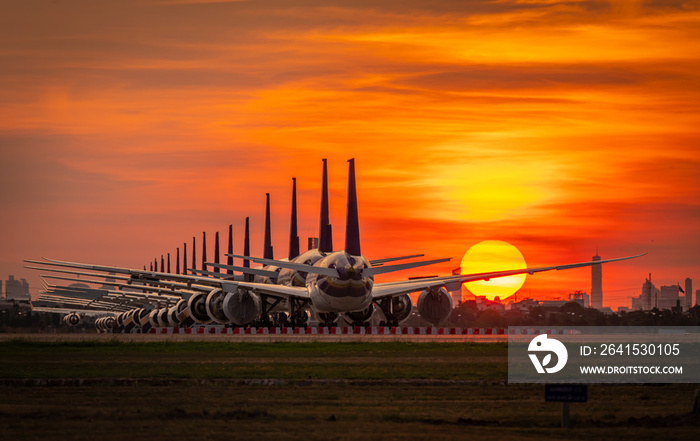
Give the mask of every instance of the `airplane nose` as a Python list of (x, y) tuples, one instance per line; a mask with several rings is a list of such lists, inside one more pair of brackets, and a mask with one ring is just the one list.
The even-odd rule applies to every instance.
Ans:
[(347, 271), (348, 277), (354, 280), (358, 280), (362, 279), (362, 270), (361, 268), (357, 268), (353, 266), (349, 266), (349, 268), (347, 268)]
[(342, 267), (337, 267), (336, 270), (338, 274), (338, 278), (342, 280), (343, 280), (347, 278), (346, 268)]

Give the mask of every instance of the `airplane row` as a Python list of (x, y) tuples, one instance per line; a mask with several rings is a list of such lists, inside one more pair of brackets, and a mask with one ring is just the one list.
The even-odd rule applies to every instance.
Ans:
[[(45, 259), (24, 261), (34, 265), (27, 268), (73, 276), (42, 276), (42, 280), (51, 278), (103, 285), (96, 290), (85, 285), (66, 287), (46, 284), (38, 300), (55, 306), (34, 309), (65, 313), (64, 323), (75, 326), (86, 315), (100, 315), (95, 324), (99, 331), (123, 332), (146, 331), (151, 327), (185, 327), (197, 324), (220, 324), (236, 326), (306, 326), (312, 314), (320, 321), (319, 326), (333, 327), (341, 316), (353, 326), (366, 326), (376, 309), (383, 316), (385, 325), (397, 326), (411, 315), (414, 306), (410, 294), (419, 293), (415, 307), (419, 316), (436, 326), (448, 319), (453, 307), (451, 292), (458, 290), (463, 283), (521, 274), (533, 274), (546, 271), (578, 268), (636, 258), (642, 255), (561, 265), (473, 274), (409, 279), (402, 281), (374, 283), (377, 275), (440, 263), (451, 259), (412, 260), (424, 254), (370, 260), (362, 254), (361, 247), (354, 158), (349, 160), (347, 201), (344, 249), (334, 251), (328, 205), (327, 163), (324, 158), (323, 167), (318, 248), (300, 253), (296, 209), (296, 179), (293, 180), (289, 256), (278, 261), (273, 258), (270, 229), (270, 200), (267, 194), (264, 248), (263, 258), (251, 257), (249, 250), (249, 222), (246, 218), (244, 254), (232, 254), (230, 227), (228, 264), (218, 263), (218, 233), (216, 242), (215, 262), (207, 262), (204, 247), (202, 269), (195, 269), (194, 255), (191, 269), (184, 260), (183, 274), (179, 274), (179, 252), (177, 274), (165, 272), (163, 260), (160, 269), (143, 270)], [(243, 259), (243, 266), (234, 266), (232, 258)], [(252, 269), (250, 261), (261, 265)], [(62, 305), (70, 305), (67, 311)]]

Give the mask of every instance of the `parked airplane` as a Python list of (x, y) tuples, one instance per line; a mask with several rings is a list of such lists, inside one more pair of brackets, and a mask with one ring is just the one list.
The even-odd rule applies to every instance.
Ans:
[[(447, 319), (452, 309), (452, 299), (448, 291), (455, 291), (465, 282), (555, 270), (565, 270), (636, 258), (643, 255), (554, 266), (464, 275), (456, 275), (395, 282), (374, 283), (375, 275), (443, 262), (450, 259), (439, 259), (390, 265), (374, 266), (361, 253), (354, 160), (349, 161), (345, 244), (343, 251), (331, 251), (323, 241), (318, 251), (319, 259), (314, 262), (287, 261), (243, 256), (234, 256), (270, 266), (290, 270), (299, 276), (306, 274), (303, 287), (297, 282), (278, 284), (236, 278), (226, 279), (188, 275), (181, 275), (61, 261), (48, 259), (42, 264), (130, 275), (132, 279), (155, 284), (170, 280), (210, 287), (210, 292), (193, 294), (189, 299), (187, 309), (195, 322), (204, 323), (215, 317), (228, 320), (237, 325), (244, 325), (256, 319), (265, 321), (274, 307), (286, 299), (290, 318), (297, 318), (304, 315), (299, 313), (309, 307), (323, 319), (322, 325), (333, 325), (341, 313), (355, 324), (365, 324), (377, 304), (390, 324), (395, 325), (407, 318), (413, 308), (409, 293), (420, 292), (416, 306), (420, 315), (430, 323), (438, 324)], [(323, 209), (320, 234), (324, 232)], [(206, 301), (215, 298), (223, 301)], [(202, 301), (194, 302), (195, 297)]]

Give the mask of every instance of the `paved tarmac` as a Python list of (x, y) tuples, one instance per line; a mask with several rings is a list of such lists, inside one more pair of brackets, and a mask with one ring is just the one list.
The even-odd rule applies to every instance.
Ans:
[(34, 341), (59, 342), (101, 341), (142, 342), (158, 342), (167, 341), (172, 342), (191, 341), (265, 342), (385, 342), (389, 341), (422, 342), (475, 342), (482, 343), (507, 342), (507, 335), (402, 335), (330, 334), (131, 334), (89, 333), (75, 332), (73, 333), (14, 333), (0, 334), (0, 341), (19, 339)]

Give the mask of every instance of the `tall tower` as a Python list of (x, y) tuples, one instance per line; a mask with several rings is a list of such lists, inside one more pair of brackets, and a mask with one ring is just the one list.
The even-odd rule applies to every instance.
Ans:
[[(685, 304), (686, 309), (690, 309), (693, 305), (692, 300), (692, 279), (686, 277), (685, 282)], [(696, 301), (697, 303), (697, 298)]]
[[(602, 264), (596, 264), (591, 267), (592, 282), (590, 300), (592, 309), (593, 308), (599, 309), (603, 307), (602, 278)], [(592, 257), (592, 261), (600, 261), (601, 257), (598, 255), (598, 251), (596, 248), (596, 255)]]
[(657, 290), (654, 286), (651, 281), (651, 272), (648, 279), (646, 279), (644, 284), (642, 288), (642, 294), (641, 298), (642, 300), (642, 310), (648, 311), (652, 309), (655, 303), (654, 300), (654, 295)]

